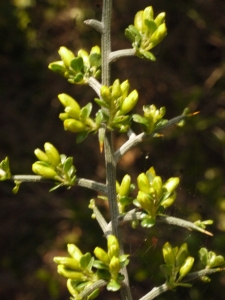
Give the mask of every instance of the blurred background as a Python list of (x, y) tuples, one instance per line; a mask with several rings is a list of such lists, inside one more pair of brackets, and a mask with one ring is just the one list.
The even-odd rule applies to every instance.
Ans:
[[(181, 180), (177, 201), (168, 212), (174, 216), (194, 221), (198, 220), (213, 219), (215, 223), (209, 228), (214, 234), (213, 238), (179, 228), (157, 225), (148, 231), (138, 227), (136, 231), (126, 224), (123, 234), (126, 250), (132, 258), (129, 268), (134, 299), (138, 299), (153, 287), (165, 282), (158, 266), (163, 263), (161, 248), (167, 240), (174, 246), (187, 242), (191, 255), (197, 257), (200, 246), (225, 256), (225, 76), (225, 0), (186, 0), (177, 1), (155, 0), (123, 1), (115, 0), (112, 21), (112, 51), (131, 47), (124, 35), (125, 28), (132, 23), (136, 11), (152, 5), (156, 15), (165, 10), (168, 34), (164, 41), (153, 50), (157, 60), (153, 63), (133, 57), (120, 59), (112, 65), (112, 80), (119, 77), (121, 81), (129, 78), (132, 88), (138, 89), (140, 101), (139, 113), (143, 104), (154, 104), (158, 107), (167, 106), (166, 118), (171, 118), (181, 114), (185, 107), (201, 113), (189, 119), (183, 128), (174, 127), (164, 132), (163, 137), (150, 140), (128, 152), (120, 161), (118, 167), (118, 180), (129, 171), (135, 183), (138, 174), (153, 166), (158, 174), (165, 179), (172, 176), (179, 176)], [(101, 18), (102, 0), (0, 0), (0, 75), (0, 161), (9, 156), (12, 174), (31, 174), (31, 164), (35, 161), (34, 149), (41, 148), (46, 141), (53, 143), (61, 153), (74, 157), (79, 176), (104, 182), (104, 158), (99, 152), (96, 136), (91, 136), (81, 144), (76, 144), (75, 135), (64, 131), (58, 116), (62, 109), (57, 98), (58, 93), (68, 93), (82, 104), (92, 101), (95, 96), (94, 92), (85, 86), (74, 86), (47, 68), (49, 63), (59, 59), (58, 48), (63, 45), (76, 52), (81, 48), (88, 50), (95, 45), (100, 44), (100, 35), (82, 23), (87, 18)], [(50, 183), (22, 184), (18, 194), (12, 195), (13, 182), (0, 182), (0, 300), (59, 300), (70, 299), (66, 286), (66, 280), (56, 273), (56, 266), (52, 261), (53, 256), (66, 255), (66, 243), (75, 243), (83, 252), (92, 251), (97, 246), (105, 247), (106, 243), (101, 231), (95, 221), (90, 218), (92, 212), (87, 208), (90, 198), (96, 197), (96, 193), (77, 187), (67, 190), (62, 188), (49, 194)], [(191, 289), (180, 288), (162, 295), (156, 299), (209, 300), (224, 300), (225, 274), (211, 275), (212, 281), (206, 284), (196, 280)], [(119, 295), (104, 292), (98, 299), (119, 299)], [(115, 145), (116, 149), (126, 140), (126, 136), (115, 135)], [(100, 208), (108, 218), (108, 209), (104, 202), (99, 202)]]

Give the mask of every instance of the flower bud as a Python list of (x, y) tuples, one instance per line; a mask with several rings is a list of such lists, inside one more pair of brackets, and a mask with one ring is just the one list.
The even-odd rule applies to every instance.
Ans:
[(68, 119), (64, 121), (64, 129), (67, 130), (71, 131), (72, 132), (81, 132), (87, 130), (87, 128), (85, 124), (78, 120), (72, 119)]
[(120, 108), (121, 112), (121, 114), (126, 114), (132, 110), (134, 108), (138, 101), (138, 94), (137, 90), (133, 90), (125, 99), (122, 104)]
[(39, 160), (40, 161), (48, 162), (48, 158), (47, 154), (38, 148), (36, 149), (35, 149), (34, 153)]
[(143, 14), (143, 20), (147, 19), (148, 20), (153, 20), (154, 18), (154, 12), (152, 6), (149, 6), (145, 8)]
[(190, 271), (194, 263), (194, 258), (190, 256), (188, 256), (185, 260), (185, 261), (181, 267), (179, 271), (180, 277), (179, 275), (179, 280), (186, 276)]
[(164, 23), (160, 25), (156, 31), (152, 34), (151, 39), (151, 44), (152, 44), (151, 48), (155, 47), (158, 44), (164, 39), (167, 34), (167, 31), (166, 24)]
[(61, 75), (64, 75), (66, 71), (66, 68), (63, 62), (64, 61), (57, 61), (50, 63), (48, 66), (49, 69)]
[(164, 183), (163, 188), (165, 188), (168, 193), (173, 193), (177, 186), (178, 186), (179, 182), (179, 178), (177, 177), (172, 177), (170, 178)]
[(97, 258), (105, 264), (108, 265), (110, 261), (108, 254), (101, 248), (100, 247), (96, 247), (94, 250), (94, 253)]
[(127, 80), (126, 80), (120, 84), (121, 94), (122, 98), (125, 99), (127, 97), (130, 87), (129, 81)]
[(154, 203), (150, 195), (145, 193), (141, 191), (139, 191), (137, 197), (137, 199), (142, 208), (147, 211), (150, 216), (154, 217)]
[(162, 193), (162, 180), (160, 176), (155, 176), (152, 182), (152, 187), (153, 187), (156, 194), (158, 201), (161, 197)]
[(64, 93), (60, 94), (59, 93), (58, 97), (60, 101), (66, 108), (66, 110), (65, 111), (73, 118), (77, 119), (79, 116), (80, 111), (80, 107), (76, 100), (74, 99), (70, 96)]
[(65, 121), (67, 119), (72, 117), (67, 113), (60, 113), (59, 115), (59, 119), (63, 121)]
[(79, 261), (74, 259), (75, 258), (67, 257), (54, 257), (53, 260), (56, 264), (64, 265), (65, 267), (73, 270), (77, 270), (77, 271), (81, 270), (80, 264)]
[(75, 260), (80, 261), (80, 259), (83, 255), (83, 254), (77, 246), (73, 244), (68, 244), (67, 246), (67, 250), (68, 252)]
[(74, 56), (73, 52), (66, 48), (67, 47), (62, 46), (62, 48), (61, 46), (58, 52), (65, 66), (69, 68), (70, 67), (70, 63), (75, 56)]
[(169, 242), (166, 242), (163, 247), (162, 251), (163, 253), (163, 257), (166, 264), (167, 265), (169, 266), (173, 266), (175, 262), (174, 252), (172, 247)]
[(176, 256), (175, 261), (176, 267), (179, 267), (180, 268), (183, 264), (188, 255), (188, 250), (187, 243), (183, 243), (180, 247)]
[(96, 53), (97, 54), (101, 54), (101, 50), (99, 46), (95, 45), (97, 46), (94, 46), (91, 48), (90, 55)]
[(143, 20), (142, 15), (143, 17), (143, 11), (138, 11), (135, 16), (134, 21), (134, 25), (137, 30), (141, 32), (143, 28)]
[(58, 265), (57, 272), (61, 275), (67, 278), (79, 281), (83, 281), (87, 280), (87, 275), (86, 277), (83, 273), (75, 271), (65, 268), (65, 266), (63, 265)]
[(119, 98), (121, 95), (120, 81), (117, 79), (116, 79), (113, 84), (112, 87), (111, 95), (114, 100), (118, 100), (116, 99)]
[(111, 100), (111, 93), (108, 87), (103, 85), (100, 90), (100, 94), (102, 99), (107, 103), (110, 104)]
[(60, 158), (59, 152), (58, 151), (51, 143), (47, 142), (44, 145), (44, 147), (46, 154), (48, 158), (48, 161), (51, 165), (55, 167), (59, 165), (61, 161)]
[(164, 12), (160, 13), (155, 19), (156, 20), (154, 20), (158, 28), (165, 20), (166, 13)]
[(148, 194), (149, 193), (150, 185), (147, 175), (145, 173), (141, 173), (137, 178), (137, 182), (139, 190), (143, 192)]
[(82, 49), (78, 51), (78, 56), (81, 57), (82, 57), (84, 64), (89, 65), (89, 54), (84, 50)]
[(119, 189), (119, 194), (121, 197), (126, 196), (128, 196), (130, 191), (131, 178), (128, 174), (124, 176), (120, 186)]
[(109, 266), (110, 272), (112, 276), (113, 279), (116, 279), (118, 274), (120, 270), (120, 265), (119, 258), (114, 256), (113, 256), (110, 262)]
[(36, 174), (42, 176), (46, 178), (49, 178), (54, 179), (57, 174), (53, 168), (44, 164), (40, 162), (35, 162), (32, 166), (32, 171)]
[(108, 251), (108, 255), (110, 259), (114, 256), (118, 257), (119, 255), (119, 244), (117, 238), (113, 235), (109, 235), (107, 241)]
[(176, 194), (174, 191), (174, 193), (160, 203), (160, 205), (164, 207), (165, 208), (167, 208), (171, 206), (174, 202), (176, 198)]

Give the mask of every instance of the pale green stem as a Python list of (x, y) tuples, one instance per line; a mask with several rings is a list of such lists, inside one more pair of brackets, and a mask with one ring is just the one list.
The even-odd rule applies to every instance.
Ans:
[(134, 136), (136, 135), (131, 135), (131, 136), (128, 141), (123, 144), (115, 153), (115, 158), (116, 162), (128, 151), (135, 146), (139, 144), (145, 140), (149, 138), (154, 136), (156, 133), (160, 132), (166, 128), (178, 123), (182, 120), (190, 116), (186, 115), (180, 115), (170, 120), (165, 124), (161, 126), (156, 129), (151, 133), (150, 134), (142, 132), (141, 134)]
[[(174, 217), (165, 215), (157, 215), (156, 220), (158, 222), (183, 227), (189, 230), (195, 230), (208, 235), (211, 236), (213, 236), (214, 235), (210, 232), (200, 227), (189, 221), (184, 220), (179, 218)], [(135, 209), (128, 212), (124, 215), (119, 217), (119, 219), (120, 223), (132, 221), (137, 220), (141, 220), (141, 218), (142, 212), (136, 212)], [(109, 222), (107, 230), (111, 229), (110, 228), (110, 224)]]
[(109, 61), (110, 63), (115, 61), (119, 59), (120, 58), (126, 57), (129, 56), (134, 56), (136, 52), (137, 51), (133, 48), (129, 49), (124, 49), (111, 52), (109, 56)]
[[(112, 232), (118, 240), (121, 254), (124, 253), (120, 229), (118, 225), (118, 218), (119, 214), (117, 202), (116, 185), (116, 164), (114, 154), (112, 139), (112, 132), (106, 132), (104, 143), (105, 160), (106, 168), (106, 183), (108, 190), (108, 199), (109, 203), (110, 213), (112, 224)], [(101, 44), (102, 66), (102, 84), (108, 86), (110, 85), (110, 70), (109, 55), (111, 51), (111, 22), (112, 4), (112, 0), (103, 0), (102, 21), (103, 28), (101, 38)], [(125, 278), (123, 287), (121, 289), (121, 296), (122, 300), (131, 300), (132, 298), (130, 289), (128, 276), (127, 269), (123, 268), (121, 271)]]

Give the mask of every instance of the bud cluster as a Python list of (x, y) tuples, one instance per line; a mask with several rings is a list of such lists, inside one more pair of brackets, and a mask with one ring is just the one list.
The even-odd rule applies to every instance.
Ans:
[(49, 69), (67, 78), (70, 83), (75, 84), (87, 84), (89, 77), (93, 77), (98, 78), (100, 75), (101, 57), (100, 50), (99, 46), (94, 46), (91, 50), (89, 55), (86, 51), (82, 49), (78, 51), (78, 56), (76, 57), (73, 52), (66, 48), (67, 47), (61, 46), (58, 52), (62, 60), (53, 62), (49, 64)]
[(51, 190), (53, 190), (63, 185), (71, 186), (75, 184), (76, 177), (75, 172), (76, 174), (76, 169), (73, 164), (73, 157), (67, 157), (63, 154), (60, 155), (57, 149), (50, 143), (46, 142), (44, 145), (44, 151), (38, 148), (34, 152), (38, 160), (32, 165), (32, 169), (35, 174), (51, 179), (61, 182)]
[(137, 207), (141, 208), (146, 212), (142, 214), (142, 220), (141, 225), (144, 227), (150, 227), (154, 225), (156, 220), (156, 215), (161, 213), (167, 208), (172, 205), (176, 198), (176, 193), (175, 191), (179, 183), (179, 177), (174, 177), (170, 178), (163, 184), (161, 177), (156, 175), (155, 171), (152, 166), (146, 173), (141, 173), (137, 178), (138, 189), (139, 189), (137, 197), (133, 202)]
[(107, 289), (111, 291), (115, 291), (119, 290), (121, 286), (121, 282), (124, 278), (124, 276), (123, 275), (119, 273), (121, 269), (122, 268), (126, 266), (129, 262), (128, 257), (130, 255), (120, 255), (119, 252), (120, 250), (118, 241), (114, 235), (109, 235), (107, 238), (107, 244), (108, 250), (107, 252), (103, 249), (99, 247), (94, 248), (94, 253), (98, 260), (95, 261), (93, 265), (98, 269), (97, 273), (99, 277), (100, 278), (109, 281), (108, 286), (107, 284)]
[(100, 99), (95, 98), (95, 102), (102, 107), (107, 109), (103, 111), (106, 122), (108, 128), (112, 130), (113, 129), (119, 129), (121, 133), (128, 131), (131, 117), (126, 114), (134, 108), (138, 101), (138, 94), (137, 90), (133, 90), (133, 91), (129, 93), (130, 85), (127, 79), (120, 84), (119, 79), (116, 79), (112, 86), (108, 87), (103, 85), (100, 90)]
[(165, 22), (165, 18), (166, 14), (163, 12), (159, 14), (155, 19), (154, 16), (154, 12), (152, 6), (148, 6), (143, 10), (137, 12), (134, 19), (134, 25), (130, 25), (125, 31), (125, 35), (132, 43), (132, 45), (135, 49), (138, 56), (146, 58), (155, 61), (155, 56), (149, 51), (157, 45), (164, 39), (167, 34), (167, 30)]
[(7, 156), (5, 159), (0, 162), (0, 181), (7, 180), (5, 179), (10, 179), (11, 177), (11, 173), (10, 171), (9, 160)]
[(99, 127), (102, 121), (103, 117), (101, 111), (97, 112), (95, 120), (89, 117), (92, 111), (92, 105), (93, 104), (89, 103), (82, 108), (80, 108), (80, 106), (76, 100), (70, 96), (64, 93), (58, 95), (59, 100), (61, 103), (65, 108), (64, 113), (60, 113), (59, 118), (63, 121), (64, 127), (64, 129), (72, 132), (79, 133), (78, 138), (77, 136), (77, 141), (80, 142), (85, 138), (86, 138), (87, 134), (92, 131), (96, 131)]
[(132, 184), (131, 183), (131, 179), (130, 175), (126, 174), (123, 178), (121, 183), (120, 185), (117, 181), (116, 184), (117, 199), (119, 211), (120, 214), (124, 213), (126, 206), (132, 204), (133, 198), (131, 197), (129, 197), (130, 192), (134, 190), (135, 186)]
[(167, 123), (167, 120), (163, 118), (166, 112), (166, 111), (165, 107), (161, 107), (160, 109), (157, 109), (155, 105), (145, 105), (147, 106), (143, 106), (143, 110), (144, 114), (143, 116), (137, 115), (139, 114), (134, 114), (132, 117), (133, 121), (140, 124), (143, 128), (144, 132), (148, 133), (152, 133), (154, 130), (163, 125)]
[[(76, 299), (80, 299), (79, 294), (86, 288), (98, 280), (97, 276), (92, 270), (94, 259), (90, 253), (83, 254), (77, 246), (73, 244), (68, 244), (67, 247), (68, 252), (70, 255), (70, 257), (54, 257), (54, 261), (58, 266), (57, 270), (59, 274), (67, 278), (67, 287), (72, 296)], [(88, 297), (88, 299), (93, 299), (97, 297), (99, 293), (99, 289), (95, 289)]]
[(166, 278), (167, 284), (171, 286), (171, 287), (182, 286), (188, 287), (191, 285), (184, 283), (180, 283), (180, 282), (190, 271), (191, 270), (194, 263), (194, 258), (188, 254), (188, 248), (186, 243), (182, 244), (180, 248), (176, 247), (172, 248), (171, 244), (167, 241), (162, 248), (163, 256), (165, 264), (164, 264), (160, 266), (161, 270), (165, 276)]

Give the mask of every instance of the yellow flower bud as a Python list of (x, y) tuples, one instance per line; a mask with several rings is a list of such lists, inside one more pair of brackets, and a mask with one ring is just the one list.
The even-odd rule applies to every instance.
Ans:
[(40, 161), (48, 162), (48, 158), (47, 154), (38, 148), (36, 149), (35, 149), (34, 153), (39, 160)]
[(85, 124), (78, 120), (72, 119), (66, 119), (64, 122), (64, 129), (67, 130), (74, 132), (81, 132), (87, 130), (87, 128)]
[(57, 174), (55, 170), (51, 167), (43, 164), (44, 163), (39, 162), (35, 162), (32, 166), (32, 171), (36, 174), (42, 176), (46, 178), (49, 178), (54, 179)]
[(80, 261), (80, 259), (83, 255), (83, 253), (81, 251), (76, 245), (72, 244), (68, 244), (67, 246), (67, 250), (68, 252), (75, 260)]
[(137, 30), (141, 32), (143, 28), (143, 11), (138, 11), (135, 16), (134, 21), (134, 25)]
[(62, 46), (62, 48), (61, 46), (58, 52), (62, 60), (65, 65), (65, 66), (69, 68), (70, 67), (70, 63), (75, 56), (74, 56), (73, 52), (66, 48), (67, 47)]
[(119, 258), (114, 256), (113, 256), (110, 262), (109, 267), (111, 274), (113, 279), (116, 279), (118, 274), (120, 270), (120, 265)]
[(133, 90), (125, 99), (122, 104), (120, 108), (121, 114), (126, 114), (132, 110), (134, 108), (138, 101), (138, 94), (137, 90)]
[(167, 30), (165, 22), (164, 24), (163, 22), (153, 34), (152, 33), (151, 40), (151, 48), (155, 47), (158, 44), (164, 39), (167, 34)]
[(108, 254), (107, 255), (106, 251), (99, 247), (97, 247), (94, 249), (94, 253), (97, 258), (105, 264), (108, 265), (110, 261)]
[(145, 173), (141, 173), (137, 178), (137, 182), (139, 190), (143, 192), (148, 194), (149, 193), (150, 185), (147, 175)]
[(70, 279), (69, 279), (67, 281), (67, 288), (71, 295), (76, 299), (76, 295), (77, 297), (79, 293), (78, 292), (75, 287), (77, 286), (73, 284), (74, 282), (74, 280)]
[(55, 167), (59, 165), (61, 161), (60, 158), (59, 152), (58, 151), (51, 143), (47, 142), (44, 145), (45, 152), (48, 158), (48, 162), (53, 166)]
[(169, 193), (175, 192), (174, 191), (178, 185), (179, 183), (179, 178), (177, 177), (172, 177), (170, 178), (164, 183), (163, 188)]
[(194, 258), (190, 256), (188, 256), (185, 260), (185, 261), (181, 267), (179, 271), (180, 277), (179, 275), (179, 280), (180, 280), (187, 275), (190, 271), (194, 263)]
[(83, 281), (87, 280), (87, 275), (86, 277), (83, 273), (75, 271), (65, 268), (65, 266), (63, 265), (58, 265), (57, 272), (61, 275), (67, 278), (79, 281)]
[(122, 180), (121, 184), (119, 188), (119, 194), (122, 198), (123, 196), (127, 196), (129, 195), (131, 182), (131, 178), (128, 174), (124, 176)]
[(154, 20), (157, 26), (160, 26), (165, 20), (166, 13), (164, 12), (160, 13), (155, 19), (156, 20)]
[(114, 256), (118, 257), (119, 255), (119, 244), (117, 238), (113, 235), (109, 235), (107, 241), (108, 251), (108, 255), (110, 259)]
[(84, 64), (89, 65), (89, 54), (84, 50), (82, 49), (78, 51), (78, 56), (81, 57), (82, 57)]
[(79, 261), (73, 258), (69, 257), (55, 257), (54, 256), (53, 261), (58, 264), (63, 265), (67, 268), (77, 271), (81, 270), (81, 267)]
[(64, 93), (60, 94), (59, 93), (58, 97), (61, 103), (66, 107), (65, 111), (73, 118), (77, 119), (79, 116), (80, 111), (80, 107), (76, 100), (74, 99), (70, 96)]

